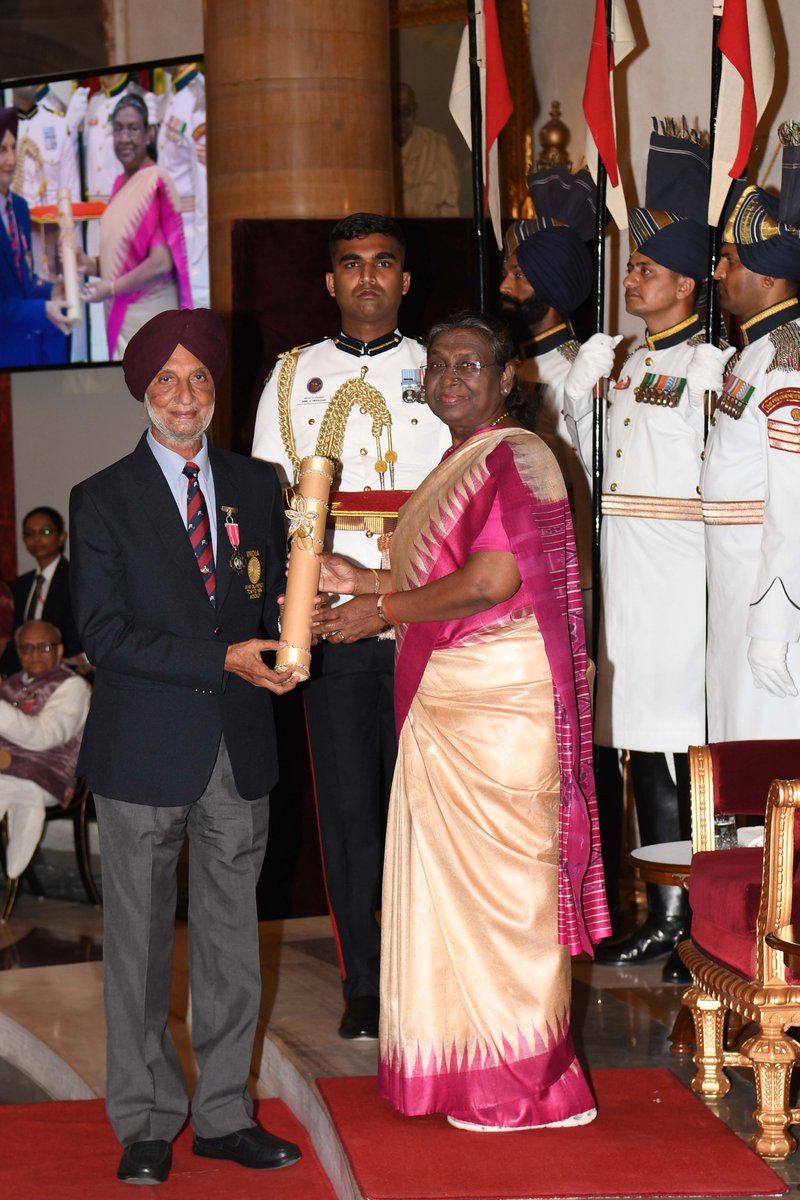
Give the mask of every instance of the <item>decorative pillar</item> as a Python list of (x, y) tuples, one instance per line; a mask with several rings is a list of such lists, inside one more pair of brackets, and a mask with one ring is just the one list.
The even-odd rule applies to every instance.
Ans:
[[(392, 211), (392, 161), (388, 0), (206, 0), (204, 35), (208, 137), (209, 239), (212, 305), (227, 319), (231, 310), (230, 222), (242, 218), (329, 218), (333, 221), (351, 211)], [(226, 427), (224, 387), (218, 397), (218, 435), (225, 442)], [(264, 279), (265, 288), (278, 281)]]

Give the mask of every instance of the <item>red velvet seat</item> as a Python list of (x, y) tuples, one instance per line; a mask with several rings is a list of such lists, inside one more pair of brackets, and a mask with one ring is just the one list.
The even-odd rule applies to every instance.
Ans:
[[(789, 1086), (792, 1068), (800, 1059), (800, 1046), (784, 1032), (787, 1025), (796, 1024), (800, 1005), (800, 979), (788, 973), (781, 953), (767, 945), (766, 935), (800, 918), (800, 887), (794, 899), (794, 879), (800, 872), (795, 815), (800, 805), (800, 741), (722, 743), (690, 748), (693, 852), (689, 892), (692, 915), (691, 937), (679, 946), (680, 955), (693, 975), (693, 983), (682, 998), (692, 1012), (695, 1026), (697, 1072), (691, 1086), (705, 1096), (720, 1097), (731, 1088), (724, 1067), (743, 1066), (754, 1069), (757, 1095), (756, 1119), (759, 1129), (752, 1141), (755, 1150), (764, 1157), (786, 1157), (798, 1145), (787, 1127), (800, 1121), (800, 1110), (789, 1108)], [(714, 847), (714, 813), (730, 813), (765, 817), (765, 847), (716, 851)], [(733, 1052), (723, 1048), (723, 1027), (727, 1012), (735, 1012), (760, 1028)]]

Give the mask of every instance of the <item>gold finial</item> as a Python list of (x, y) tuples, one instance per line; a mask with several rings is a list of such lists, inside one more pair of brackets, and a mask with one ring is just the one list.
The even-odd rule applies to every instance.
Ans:
[(571, 136), (570, 131), (561, 119), (561, 109), (560, 102), (553, 100), (550, 111), (550, 119), (540, 130), (539, 139), (543, 147), (536, 165), (538, 171), (554, 167), (561, 167), (571, 170), (572, 163), (567, 152), (567, 147)]

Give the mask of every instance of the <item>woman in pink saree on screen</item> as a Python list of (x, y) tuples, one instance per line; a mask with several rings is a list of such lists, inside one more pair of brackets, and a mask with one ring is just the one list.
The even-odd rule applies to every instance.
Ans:
[(460, 313), (430, 331), (425, 384), (427, 404), (451, 428), (453, 447), (402, 508), (391, 546), (391, 571), (373, 573), (337, 556), (324, 556), (321, 590), (354, 595), (350, 602), (318, 611), (317, 632), (331, 643), (352, 641), (394, 624), (397, 641), (395, 697), (399, 752), (390, 805), (383, 883), (379, 1091), (403, 1114), (444, 1113), (455, 1127), (488, 1132), (586, 1123), (595, 1117), (595, 1101), (573, 1047), (570, 1031), (570, 954), (590, 950), (608, 931), (592, 766), (591, 716), (577, 557), (563, 478), (551, 451), (517, 419), (512, 343), (503, 325), (474, 313)]
[(145, 103), (136, 93), (128, 93), (119, 101), (111, 117), (115, 153), (123, 169), (114, 182), (110, 199), (101, 219), (99, 255), (78, 254), (79, 268), (89, 275), (100, 276), (84, 285), (81, 298), (88, 302), (104, 301), (109, 359), (120, 360), (131, 337), (145, 322), (162, 310), (193, 307), (179, 196), (171, 177), (148, 156), (152, 132)]

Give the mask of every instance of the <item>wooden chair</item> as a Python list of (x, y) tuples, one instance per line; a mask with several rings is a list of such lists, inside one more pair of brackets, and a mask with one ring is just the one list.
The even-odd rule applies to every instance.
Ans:
[[(689, 887), (692, 922), (690, 938), (679, 945), (679, 954), (694, 978), (682, 999), (693, 1015), (696, 1042), (694, 1090), (704, 1096), (719, 1098), (731, 1089), (724, 1068), (745, 1067), (754, 1071), (756, 1095), (754, 1150), (763, 1157), (786, 1158), (798, 1145), (788, 1126), (800, 1122), (800, 1110), (789, 1107), (790, 1075), (800, 1059), (800, 1045), (786, 1033), (786, 1027), (800, 1025), (800, 976), (787, 969), (782, 952), (768, 941), (781, 929), (800, 919), (800, 887), (794, 900), (795, 875), (799, 875), (795, 810), (800, 807), (800, 741), (719, 743), (690, 749), (693, 854)], [(716, 812), (765, 817), (764, 849), (751, 847), (716, 851), (714, 843), (714, 819)], [(732, 1050), (724, 1047), (724, 1024), (730, 1013), (757, 1027)]]
[[(45, 811), (45, 825), (55, 820), (72, 820), (75, 852), (81, 880), (89, 902), (94, 905), (100, 905), (102, 901), (93, 876), (89, 847), (88, 824), (93, 812), (93, 798), (83, 779), (78, 779), (68, 806), (56, 805), (48, 806)], [(42, 896), (44, 892), (36, 874), (35, 864), (31, 861), (21, 877), (6, 879), (5, 891), (0, 912), (0, 921), (5, 921), (10, 917), (14, 908), (19, 888), (20, 878), (24, 878), (36, 896)], [(4, 819), (2, 823), (5, 844), (6, 831)]]

